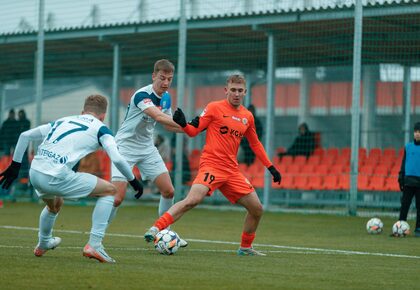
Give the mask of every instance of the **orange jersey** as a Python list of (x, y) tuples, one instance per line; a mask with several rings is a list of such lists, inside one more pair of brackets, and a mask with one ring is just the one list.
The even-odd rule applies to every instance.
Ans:
[(200, 116), (199, 127), (196, 128), (188, 124), (183, 130), (191, 137), (196, 135), (206, 128), (206, 141), (202, 153), (200, 161), (200, 166), (210, 166), (223, 169), (238, 169), (237, 155), (241, 140), (244, 136), (247, 138), (251, 147), (257, 156), (267, 168), (272, 165), (256, 133), (254, 118), (251, 112), (241, 105), (238, 109), (234, 107), (226, 100), (218, 101), (209, 103)]

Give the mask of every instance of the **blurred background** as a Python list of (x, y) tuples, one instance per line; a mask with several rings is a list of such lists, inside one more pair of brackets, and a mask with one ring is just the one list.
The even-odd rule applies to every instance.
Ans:
[[(7, 168), (20, 132), (63, 116), (80, 113), (85, 96), (95, 93), (106, 95), (111, 103), (106, 122), (115, 133), (123, 120), (126, 107), (134, 91), (150, 83), (154, 61), (163, 58), (171, 60), (176, 66), (175, 78), (171, 87), (172, 109), (181, 106), (189, 119), (203, 111), (208, 102), (225, 98), (223, 89), (227, 76), (233, 73), (241, 73), (246, 77), (248, 90), (244, 105), (255, 110), (260, 138), (273, 162), (282, 171), (283, 181), (280, 186), (271, 183), (270, 177), (244, 141), (238, 155), (240, 168), (257, 189), (266, 209), (361, 214), (383, 211), (393, 215), (398, 211), (400, 195), (397, 179), (405, 143), (412, 141), (414, 123), (420, 119), (420, 6), (417, 0), (340, 1), (328, 0), (245, 0), (241, 1), (169, 0), (162, 2), (148, 0), (34, 1), (0, 1), (0, 117), (2, 121), (0, 141), (0, 170)], [(205, 135), (201, 134), (193, 139), (174, 136), (160, 127), (156, 129), (156, 145), (172, 173), (178, 200), (185, 195), (195, 176)], [(110, 171), (109, 160), (101, 150), (81, 162), (79, 169), (109, 179)], [(9, 192), (3, 192), (3, 199), (34, 198), (24, 165), (20, 182)], [(206, 202), (211, 205), (227, 204), (222, 195), (218, 192)], [(150, 186), (144, 199), (155, 200), (157, 190)], [(34, 153), (36, 144), (29, 148), (26, 169)]]

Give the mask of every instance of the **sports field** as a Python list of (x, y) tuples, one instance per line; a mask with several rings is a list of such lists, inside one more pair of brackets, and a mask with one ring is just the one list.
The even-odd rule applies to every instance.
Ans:
[[(142, 240), (142, 234), (153, 223), (157, 211), (155, 206), (126, 206), (121, 208), (114, 223), (109, 228), (105, 243), (108, 253), (117, 260), (117, 264), (103, 264), (82, 257), (81, 252), (88, 238), (92, 206), (64, 206), (56, 223), (55, 234), (63, 239), (62, 246), (37, 259), (32, 252), (37, 240), (38, 217), (43, 205), (31, 203), (8, 203), (0, 211), (0, 289), (300, 289), (420, 289), (420, 239), (410, 236), (403, 238), (393, 238), (388, 235), (394, 219), (384, 218), (385, 232), (380, 235), (368, 235), (365, 230), (366, 218), (323, 215), (265, 213), (254, 246), (265, 253), (267, 257), (238, 257), (235, 252), (238, 247), (244, 212), (195, 209), (190, 212), (172, 228), (189, 241), (189, 246), (172, 256), (162, 256)], [(409, 225), (414, 226), (412, 219)]]

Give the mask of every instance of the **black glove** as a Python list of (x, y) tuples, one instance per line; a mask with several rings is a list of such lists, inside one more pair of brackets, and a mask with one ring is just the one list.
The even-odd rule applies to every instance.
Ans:
[(21, 163), (20, 163), (13, 161), (12, 162), (10, 165), (4, 172), (0, 173), (0, 186), (1, 184), (3, 189), (8, 189), (16, 178), (18, 177), (20, 168), (21, 167)]
[(273, 182), (280, 184), (281, 182), (281, 175), (279, 171), (272, 165), (273, 166), (268, 167), (268, 169), (272, 175), (273, 177)]
[(142, 196), (143, 192), (143, 186), (141, 182), (135, 178), (133, 180), (129, 181), (129, 182), (132, 187), (137, 193), (135, 194), (135, 198), (138, 199)]
[(197, 116), (189, 122), (187, 123), (195, 127), (196, 128), (200, 127), (199, 126), (199, 116)]
[(404, 176), (400, 174), (398, 178), (398, 181), (400, 189), (402, 192), (404, 189)]
[(183, 128), (186, 127), (187, 124), (184, 113), (183, 112), (180, 108), (177, 108), (173, 115), (173, 121), (179, 125)]

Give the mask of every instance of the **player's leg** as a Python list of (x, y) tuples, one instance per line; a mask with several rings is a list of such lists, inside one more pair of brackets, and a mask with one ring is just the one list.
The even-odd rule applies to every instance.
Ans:
[(95, 187), (92, 191), (89, 196), (98, 197), (92, 216), (92, 226), (89, 240), (83, 250), (83, 255), (87, 257), (96, 259), (101, 262), (107, 262), (111, 263), (116, 262), (104, 250), (102, 243), (108, 224), (114, 203), (114, 196), (117, 192), (116, 187), (111, 183), (103, 179), (97, 178), (97, 182)]
[(209, 191), (209, 187), (202, 184), (193, 184), (186, 198), (174, 204), (170, 209), (157, 219), (153, 226), (145, 233), (144, 237), (147, 242), (153, 241), (157, 233), (161, 230), (166, 228), (182, 217), (186, 212), (193, 208), (197, 205), (202, 201)]
[(263, 213), (263, 207), (255, 191), (254, 191), (249, 194), (239, 199), (237, 203), (241, 205), (247, 209), (247, 213), (245, 218), (241, 240), (240, 248), (238, 251), (238, 255), (259, 255), (264, 256), (266, 255), (253, 249), (252, 244), (255, 238), (255, 234), (259, 224), (261, 218)]
[(420, 188), (417, 187), (415, 191), (416, 209), (416, 226), (415, 231), (414, 233), (416, 237), (420, 237)]
[(410, 206), (415, 193), (415, 187), (405, 186), (401, 197), (401, 206), (400, 211), (399, 220), (407, 221), (407, 218)]
[(43, 200), (46, 205), (41, 212), (39, 219), (39, 224), (38, 243), (34, 250), (34, 256), (40, 257), (44, 255), (48, 250), (55, 249), (61, 242), (61, 238), (52, 236), (53, 228), (57, 217), (63, 203), (63, 199), (60, 197), (54, 197), (56, 198), (48, 199), (44, 198)]
[[(125, 198), (127, 187), (127, 181), (124, 175), (118, 170), (116, 166), (112, 163), (111, 166), (112, 184), (116, 187), (117, 191), (115, 195), (114, 196), (114, 203), (112, 211), (109, 219), (109, 223), (112, 222), (116, 215), (118, 208), (121, 204)], [(129, 163), (131, 167), (133, 164)], [(127, 157), (126, 160), (128, 160)]]
[(158, 210), (159, 216), (163, 215), (173, 204), (174, 193), (174, 189), (169, 173), (166, 171), (157, 176), (154, 180), (154, 184), (156, 185), (158, 189), (161, 194), (159, 205), (159, 209)]

